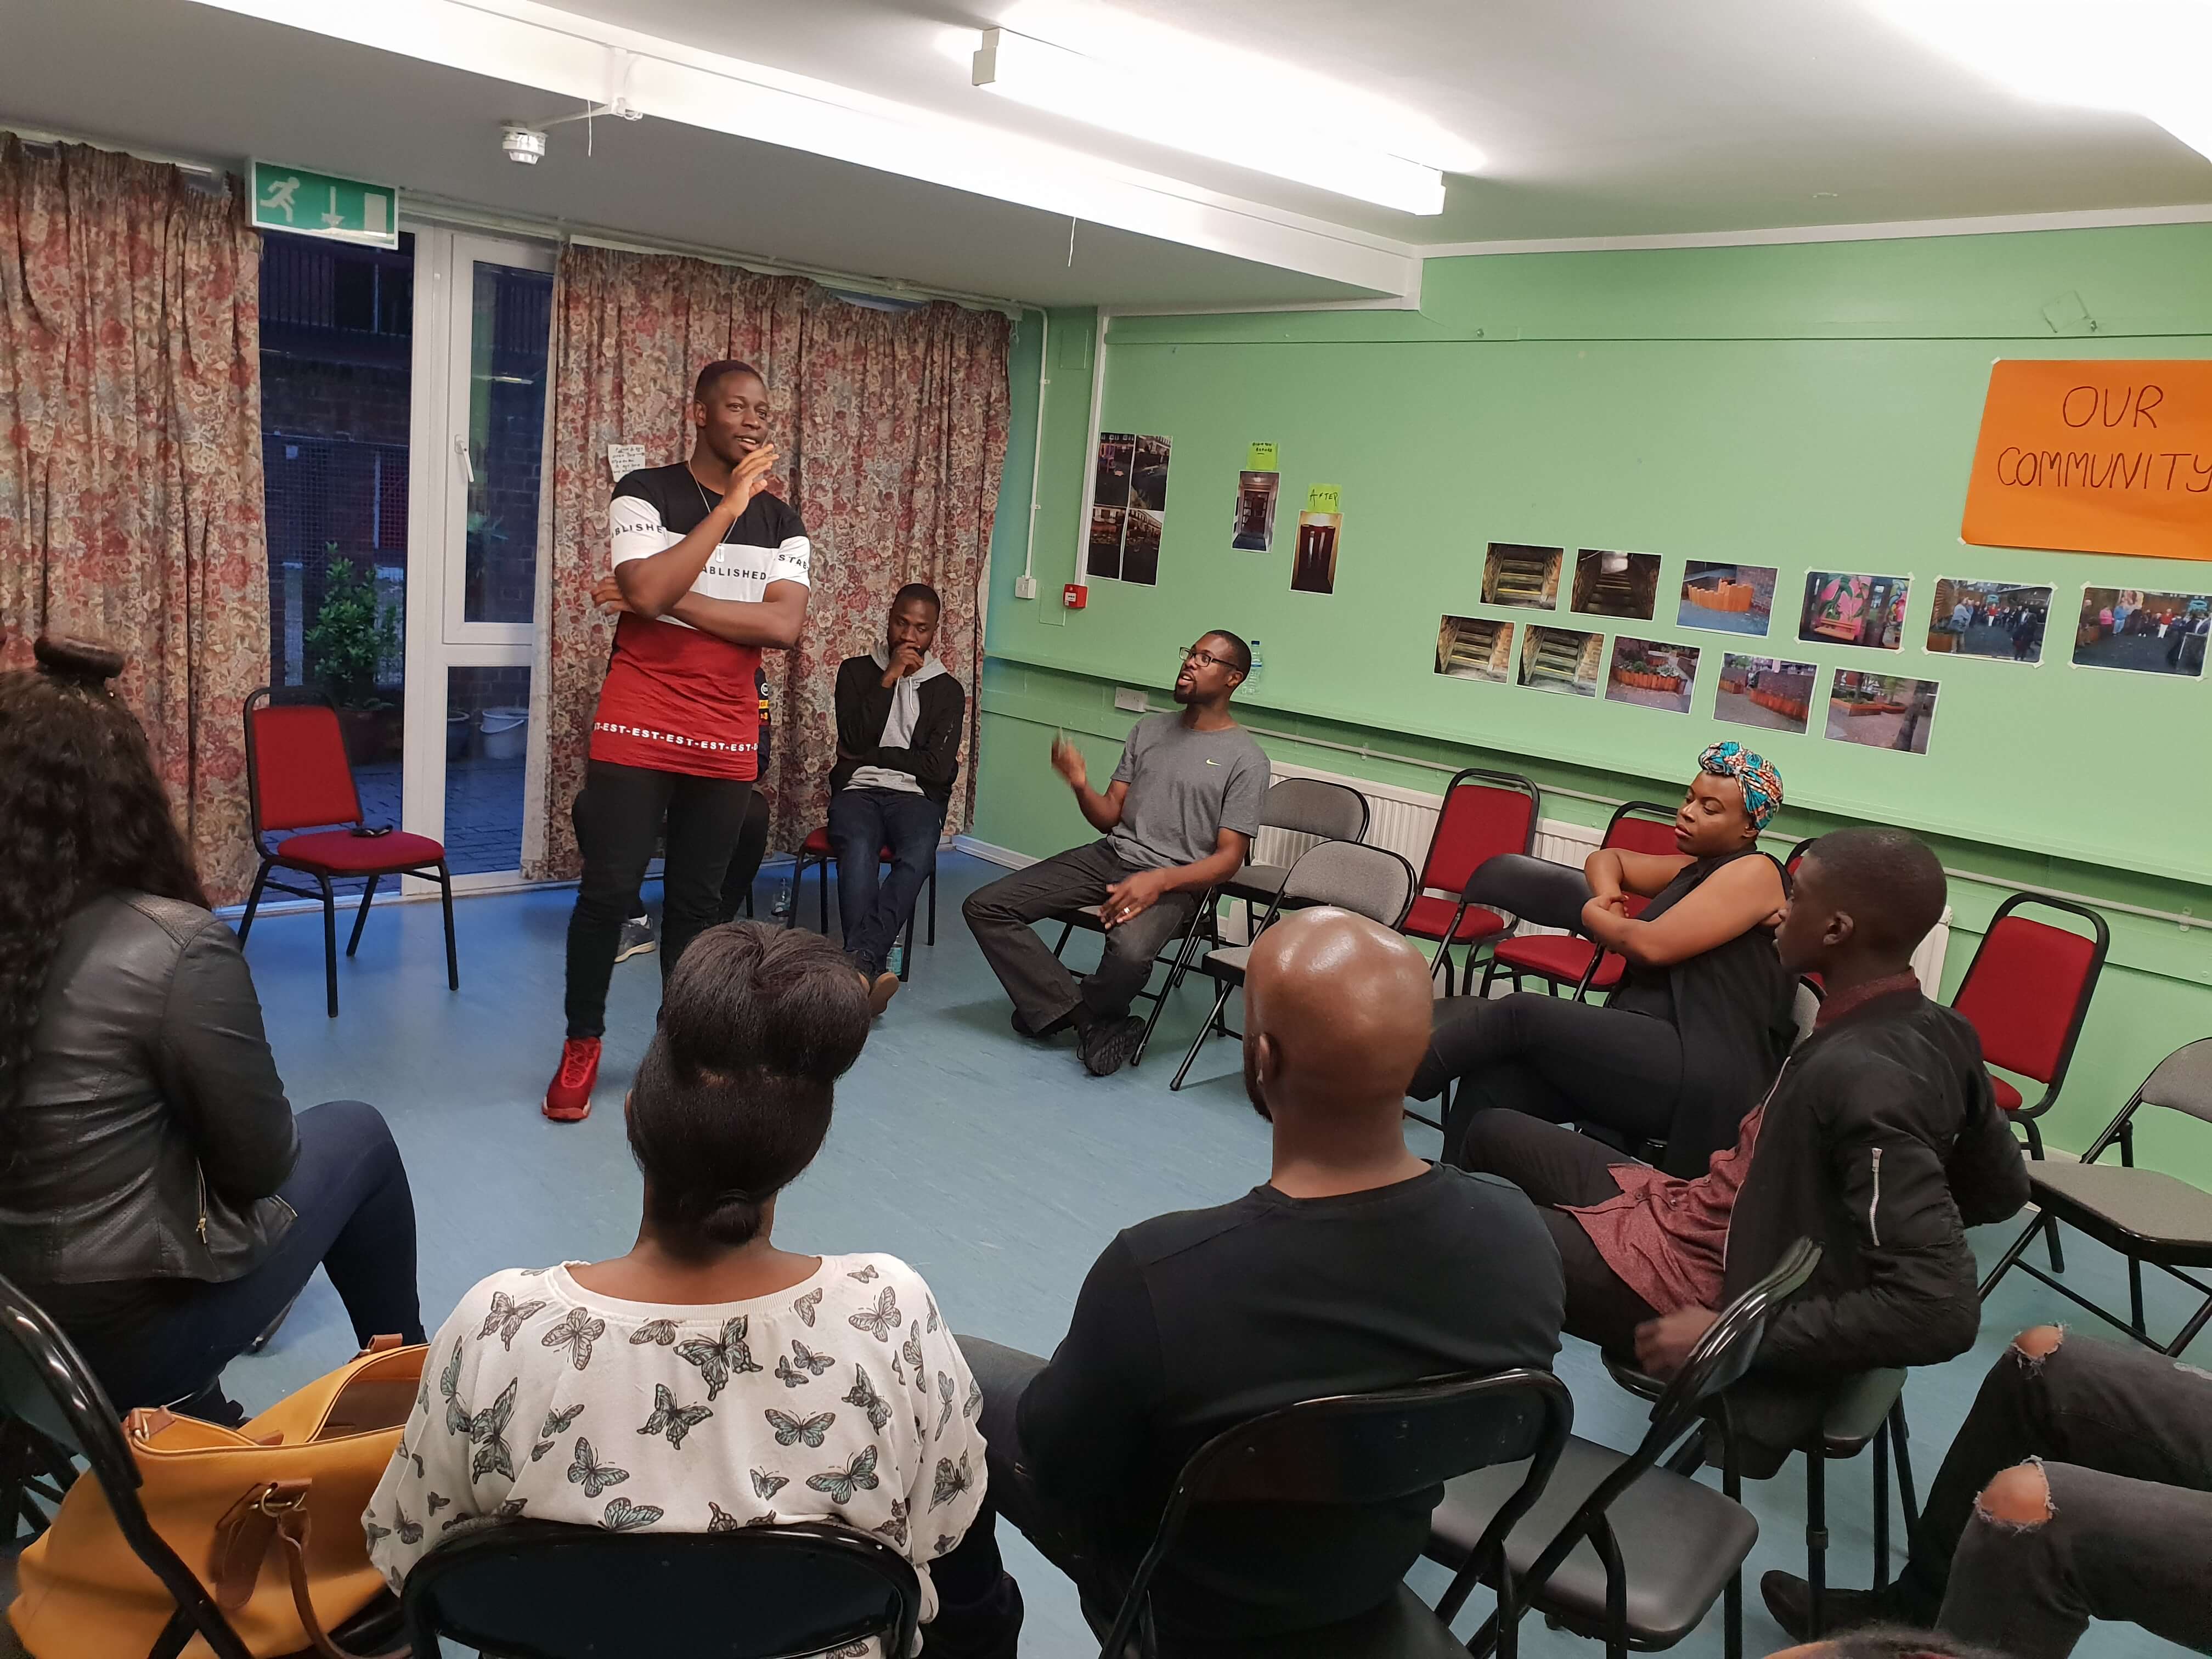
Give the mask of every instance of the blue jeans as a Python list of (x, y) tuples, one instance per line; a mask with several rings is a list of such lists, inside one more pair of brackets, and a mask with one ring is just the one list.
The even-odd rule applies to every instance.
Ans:
[(222, 1371), (289, 1306), (320, 1265), (345, 1304), (361, 1346), (379, 1334), (396, 1334), (410, 1345), (426, 1340), (417, 1293), (415, 1213), (405, 1170), (384, 1118), (374, 1107), (355, 1100), (320, 1103), (298, 1115), (299, 1157), (279, 1194), (297, 1218), (263, 1259), (241, 1277), (219, 1283), (173, 1279), (159, 1285), (159, 1307), (125, 1332), (95, 1336), (69, 1333), (119, 1413), (141, 1406), (177, 1404), (184, 1413), (220, 1421), (240, 1420), (220, 1388)]
[[(846, 952), (871, 976), (881, 971), (889, 951), (906, 926), (924, 881), (932, 873), (945, 816), (945, 805), (926, 795), (874, 788), (846, 788), (833, 794), (830, 802), (828, 835), (837, 864), (839, 906)], [(878, 879), (879, 853), (887, 846), (891, 853), (889, 878)]]

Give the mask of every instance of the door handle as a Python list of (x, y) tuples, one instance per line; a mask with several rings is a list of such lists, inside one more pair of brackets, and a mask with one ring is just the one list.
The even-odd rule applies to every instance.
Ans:
[(463, 467), (467, 483), (472, 487), (476, 480), (468, 439), (465, 435), (456, 434), (453, 440), (453, 447)]

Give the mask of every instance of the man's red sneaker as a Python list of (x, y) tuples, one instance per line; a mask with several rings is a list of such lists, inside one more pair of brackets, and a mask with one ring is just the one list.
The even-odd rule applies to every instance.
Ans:
[(579, 1121), (588, 1116), (603, 1046), (599, 1038), (568, 1038), (564, 1042), (561, 1063), (544, 1096), (543, 1115), (550, 1120), (565, 1122)]

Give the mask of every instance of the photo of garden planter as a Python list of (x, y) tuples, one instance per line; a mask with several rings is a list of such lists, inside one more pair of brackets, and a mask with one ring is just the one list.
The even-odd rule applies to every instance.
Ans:
[(1816, 665), (1729, 653), (1724, 656), (1714, 709), (1716, 719), (1771, 730), (1802, 733), (1808, 729), (1809, 705), (1814, 691)]
[(1888, 650), (1901, 649), (1905, 612), (1909, 592), (1909, 577), (1816, 571), (1807, 574), (1798, 635), (1802, 641), (1818, 644), (1838, 644)]
[(1688, 713), (1700, 653), (1697, 647), (1623, 637), (1615, 640), (1605, 694), (1606, 699), (1676, 713)]
[(1778, 575), (1778, 568), (1692, 561), (1685, 563), (1677, 621), (1678, 626), (1761, 636), (1768, 633)]
[(1936, 703), (1938, 683), (1910, 678), (1865, 673), (1840, 669), (1834, 671), (1825, 731), (1828, 738), (1899, 751), (1925, 755), (1928, 748)]

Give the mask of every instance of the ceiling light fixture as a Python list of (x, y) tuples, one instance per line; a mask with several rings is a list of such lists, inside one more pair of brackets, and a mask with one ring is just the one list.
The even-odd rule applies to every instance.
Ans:
[(1164, 66), (1157, 73), (1139, 72), (1000, 27), (984, 31), (971, 65), (974, 85), (1029, 106), (1156, 143), (1415, 215), (1438, 215), (1445, 200), (1443, 173), (1434, 167), (1342, 140), (1322, 111), (1272, 107), (1212, 83), (1201, 88)]
[(2063, 0), (1870, 0), (1876, 11), (1918, 40), (2015, 92), (2036, 101), (2131, 112), (2148, 118), (2209, 159), (2212, 157), (2212, 0), (2106, 0), (2092, 12)]

